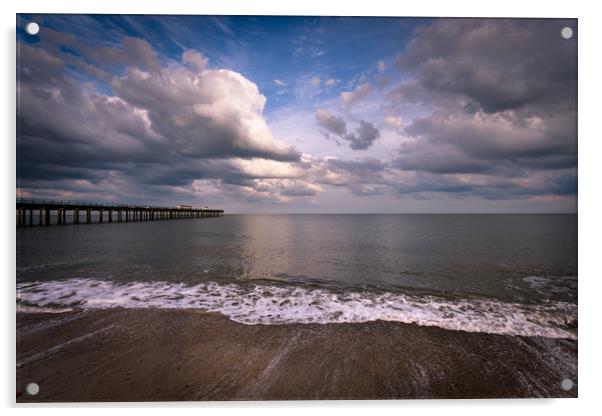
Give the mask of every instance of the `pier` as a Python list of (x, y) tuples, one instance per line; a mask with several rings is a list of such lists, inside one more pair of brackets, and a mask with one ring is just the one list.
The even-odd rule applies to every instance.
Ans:
[(195, 208), (189, 205), (181, 205), (174, 207), (161, 207), (106, 203), (100, 202), (70, 201), (17, 198), (16, 203), (17, 226), (48, 226), (52, 224), (60, 225), (123, 222), (150, 221), (205, 218), (213, 218), (223, 216), (224, 209)]

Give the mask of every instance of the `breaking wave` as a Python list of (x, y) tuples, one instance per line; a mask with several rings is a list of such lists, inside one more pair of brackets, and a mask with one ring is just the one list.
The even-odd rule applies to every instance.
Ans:
[(190, 308), (221, 313), (236, 322), (245, 324), (340, 323), (365, 322), (379, 320), (438, 327), (446, 329), (497, 334), (576, 339), (577, 315), (577, 305), (565, 302), (550, 302), (536, 305), (501, 302), (483, 298), (459, 299), (454, 300), (433, 296), (423, 296), (386, 292), (349, 292), (341, 293), (323, 289), (255, 284), (221, 284), (210, 282), (195, 284), (160, 282), (137, 282), (122, 284), (103, 280), (72, 279), (42, 282), (25, 282), (17, 285), (17, 299), (18, 311), (84, 309), (120, 307), (127, 308)]

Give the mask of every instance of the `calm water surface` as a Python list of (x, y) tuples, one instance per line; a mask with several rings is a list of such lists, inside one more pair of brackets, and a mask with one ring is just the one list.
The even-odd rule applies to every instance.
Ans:
[(113, 279), (119, 281), (174, 281), (179, 282), (268, 280), (285, 283), (361, 289), (414, 290), (451, 294), (457, 293), (476, 294), (514, 300), (548, 298), (569, 301), (576, 300), (575, 279), (577, 272), (577, 217), (573, 215), (228, 215), (217, 219), (187, 220), (18, 229), (18, 281), (47, 280), (75, 278)]
[[(252, 314), (260, 316), (259, 322), (285, 322), (289, 319), (313, 320), (325, 314), (332, 320), (397, 319), (429, 324), (443, 319), (470, 330), (477, 320), (498, 319), (497, 332), (510, 331), (519, 320), (524, 325), (576, 327), (577, 277), (577, 215), (227, 215), (223, 218), (22, 228), (17, 231), (17, 282), (22, 304), (42, 306), (133, 306), (198, 307), (221, 311), (244, 322)], [(534, 315), (531, 305), (541, 305)]]

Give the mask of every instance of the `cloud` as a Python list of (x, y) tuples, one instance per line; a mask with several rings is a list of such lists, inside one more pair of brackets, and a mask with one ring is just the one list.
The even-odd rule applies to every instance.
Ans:
[(311, 78), (310, 81), (311, 86), (315, 88), (319, 87), (321, 83), (321, 79), (319, 77), (315, 76)]
[(120, 44), (108, 46), (104, 45), (89, 45), (83, 42), (83, 40), (70, 34), (63, 33), (49, 28), (44, 28), (40, 33), (41, 45), (49, 50), (59, 51), (62, 47), (68, 47), (75, 51), (80, 55), (85, 57), (87, 62), (91, 63), (99, 68), (106, 69), (118, 67), (135, 66), (151, 72), (158, 71), (160, 67), (160, 64), (158, 55), (151, 45), (145, 40), (140, 38), (127, 36), (122, 38)]
[[(265, 159), (231, 159), (227, 161), (213, 161), (214, 164), (221, 164), (217, 170), (221, 172), (228, 170), (234, 174), (244, 177), (251, 178), (295, 178), (302, 175), (302, 171), (296, 164)], [(229, 164), (227, 166), (223, 165), (225, 163)]]
[(279, 87), (285, 87), (286, 85), (287, 84), (283, 81), (279, 79), (274, 79), (274, 84)]
[(287, 178), (296, 173), (289, 162), (299, 161), (299, 154), (293, 147), (274, 138), (262, 115), (266, 100), (255, 84), (236, 72), (223, 69), (207, 69), (207, 59), (198, 51), (186, 50), (179, 61), (155, 68), (149, 62), (155, 53), (145, 53), (141, 42), (125, 41), (128, 51), (139, 46), (142, 51), (132, 60), (140, 63), (140, 67), (131, 65), (110, 78), (111, 94), (101, 93), (90, 84), (71, 77), (64, 67), (64, 52), (48, 46), (19, 45), (19, 82), (17, 86), (22, 111), (18, 111), (18, 183), (25, 193), (35, 189), (39, 195), (57, 195), (59, 189), (74, 195), (91, 194), (90, 187), (97, 187), (99, 196), (103, 194), (126, 201), (145, 198), (156, 199), (179, 192), (196, 180), (216, 179), (224, 183), (239, 183), (256, 178)]
[[(236, 72), (222, 69), (206, 69), (207, 59), (197, 50), (185, 50), (180, 61), (159, 68), (157, 54), (146, 41), (127, 37), (122, 41), (122, 47), (91, 47), (78, 44), (69, 36), (61, 36), (55, 31), (50, 33), (50, 45), (31, 46), (24, 44), (19, 47), (19, 72), (21, 81), (18, 87), (22, 105), (29, 111), (19, 113), (21, 134), (44, 140), (59, 140), (76, 143), (72, 148), (81, 150), (90, 159), (88, 148), (95, 146), (110, 152), (109, 159), (119, 161), (131, 157), (122, 152), (134, 152), (133, 158), (162, 159), (168, 154), (197, 158), (216, 157), (237, 157), (297, 160), (299, 155), (291, 146), (279, 141), (273, 137), (262, 115), (266, 100), (255, 84)], [(99, 94), (67, 75), (62, 58), (71, 54), (64, 53), (53, 43), (63, 40), (87, 55), (81, 57), (109, 66), (116, 62), (128, 64), (122, 75), (114, 75), (109, 80), (113, 95)]]
[(402, 143), (396, 163), (404, 169), (426, 171), (436, 173), (471, 173), (489, 171), (507, 175), (522, 174), (526, 175), (535, 170), (564, 168), (576, 165), (575, 133), (576, 129), (575, 118), (562, 115), (549, 116), (544, 119), (533, 115), (529, 118), (520, 113), (505, 113), (494, 115), (481, 112), (475, 114), (461, 113), (452, 115), (441, 114), (415, 119), (403, 130), (412, 138)]
[(328, 159), (326, 163), (329, 168), (343, 170), (357, 176), (368, 177), (381, 172), (385, 170), (388, 165), (377, 158), (371, 157), (366, 157), (362, 159), (348, 160)]
[(401, 117), (397, 116), (386, 116), (385, 118), (384, 116), (384, 121), (385, 125), (393, 129), (397, 129), (401, 128), (403, 123), (403, 119)]
[(315, 114), (319, 126), (325, 128), (328, 138), (328, 133), (332, 133), (342, 139), (350, 142), (350, 147), (354, 150), (364, 150), (370, 147), (380, 136), (380, 132), (372, 123), (362, 120), (359, 121), (359, 125), (354, 132), (347, 133), (347, 127), (344, 119), (333, 115), (328, 111), (324, 109), (317, 109)]
[(575, 150), (574, 142), (570, 139), (576, 129), (575, 121), (566, 120), (562, 117), (552, 117), (545, 120), (536, 116), (525, 118), (517, 114), (491, 115), (484, 113), (456, 115), (452, 117), (445, 115), (434, 115), (429, 117), (416, 119), (404, 130), (413, 136), (433, 144), (446, 144), (462, 149), (468, 155), (484, 159), (499, 159), (510, 160), (518, 158), (533, 158), (561, 154), (567, 154)]
[(228, 70), (206, 70), (196, 73), (177, 66), (163, 69), (160, 74), (154, 75), (130, 67), (123, 76), (113, 79), (112, 87), (119, 97), (137, 108), (147, 112), (153, 129), (164, 138), (171, 150), (183, 156), (196, 157), (262, 157), (280, 160), (296, 160), (298, 156), (292, 147), (276, 140), (272, 135), (262, 115), (266, 100), (260, 93), (256, 85), (238, 73)]
[(337, 85), (339, 81), (335, 79), (331, 78), (329, 79), (327, 79), (324, 84), (328, 87), (332, 87)]
[(517, 175), (510, 177), (501, 176), (496, 173), (436, 173), (419, 170), (415, 171), (401, 168), (393, 162), (389, 163), (373, 158), (350, 160), (329, 159), (313, 161), (309, 173), (304, 177), (311, 177), (314, 182), (347, 189), (357, 196), (364, 196), (392, 194), (400, 196), (409, 196), (415, 199), (468, 198), (474, 197), (490, 200), (548, 198), (552, 195), (569, 196), (575, 193), (577, 184), (575, 170), (569, 169), (537, 172), (527, 177)]
[(315, 113), (318, 125), (326, 129), (326, 130), (339, 136), (342, 136), (346, 134), (346, 124), (344, 120), (340, 117), (333, 116), (331, 113), (324, 109), (317, 109)]
[(563, 26), (574, 25), (575, 20), (545, 19), (439, 19), (427, 26), (422, 26), (415, 30), (412, 40), (408, 43), (405, 51), (397, 60), (397, 66), (401, 71), (413, 74), (423, 87), (439, 92), (460, 94), (471, 100), (488, 113), (513, 109), (535, 104), (555, 104), (574, 105), (577, 74), (575, 38), (566, 42), (559, 34)]
[[(480, 186), (476, 192), (486, 198), (514, 196), (522, 193), (559, 192), (559, 188), (543, 182), (528, 182), (533, 178), (547, 177), (562, 182), (576, 174), (577, 151), (576, 120), (576, 48), (573, 41), (565, 42), (559, 35), (562, 26), (573, 25), (574, 21), (531, 19), (440, 19), (416, 29), (404, 52), (397, 60), (397, 67), (406, 77), (388, 93), (389, 106), (401, 112), (413, 112), (421, 115), (405, 122), (400, 130), (407, 138), (399, 147), (399, 155), (392, 164), (402, 170), (420, 172), (430, 175), (496, 175), (507, 188)], [(534, 186), (539, 183), (540, 191)]]
[(296, 179), (263, 179), (261, 180), (257, 180), (254, 188), (259, 192), (264, 192), (270, 194), (274, 194), (287, 197), (296, 196), (315, 196), (323, 191), (322, 187), (319, 185)]
[(382, 184), (385, 180), (383, 176), (389, 165), (373, 157), (368, 157), (360, 159), (346, 160), (342, 160), (330, 157), (322, 159), (309, 158), (304, 165), (305, 171), (302, 177), (314, 183), (338, 187), (350, 187), (351, 190), (356, 189), (359, 184)]
[(354, 90), (349, 92), (345, 91), (340, 94), (340, 98), (342, 103), (345, 107), (350, 107), (355, 105), (364, 100), (372, 92), (373, 88), (370, 84), (359, 84)]
[(364, 150), (370, 147), (380, 136), (380, 131), (371, 123), (360, 119), (359, 126), (354, 133), (349, 133), (341, 137), (346, 140), (350, 141), (350, 147), (355, 150)]
[(378, 70), (378, 74), (376, 78), (378, 85), (378, 89), (381, 90), (388, 86), (392, 79), (392, 75), (385, 73), (387, 69), (387, 63), (386, 65), (384, 61), (378, 61), (377, 66)]
[(191, 49), (187, 49), (182, 55), (182, 62), (185, 64), (190, 66), (194, 71), (199, 72), (206, 68), (208, 63), (208, 59), (199, 52), (199, 51)]

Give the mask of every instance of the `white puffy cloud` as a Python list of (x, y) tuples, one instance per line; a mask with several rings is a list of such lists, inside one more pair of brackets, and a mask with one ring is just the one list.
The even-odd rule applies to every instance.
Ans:
[[(19, 62), (20, 82), (17, 86), (23, 110), (19, 112), (19, 153), (27, 155), (19, 164), (22, 193), (48, 196), (69, 194), (82, 198), (92, 193), (91, 187), (97, 189), (99, 199), (108, 198), (107, 189), (112, 197), (128, 200), (141, 200), (148, 191), (157, 199), (190, 186), (194, 181), (217, 179), (224, 185), (248, 184), (253, 178), (298, 178), (299, 170), (292, 162), (299, 160), (299, 155), (293, 147), (273, 137), (263, 115), (266, 99), (255, 84), (240, 74), (231, 70), (206, 68), (207, 60), (199, 51), (185, 50), (179, 62), (171, 61), (159, 68), (152, 68), (152, 53), (148, 54), (149, 62), (129, 65), (122, 73), (109, 79), (112, 90), (110, 94), (102, 93), (70, 76), (64, 67), (63, 53), (58, 49), (21, 45)], [(128, 42), (130, 49), (139, 46), (142, 51), (136, 59), (141, 60), (146, 49), (141, 42)], [(110, 57), (117, 54), (113, 49), (102, 52)]]
[(294, 178), (302, 175), (302, 169), (295, 164), (287, 162), (283, 162), (266, 159), (234, 159), (229, 162), (233, 171), (237, 171), (245, 176), (253, 178)]
[[(155, 74), (142, 71), (135, 68), (129, 68), (123, 76), (114, 79), (112, 83), (113, 89), (119, 97), (137, 108), (147, 112), (153, 129), (164, 138), (171, 151), (183, 156), (196, 157), (262, 157), (283, 160), (293, 160), (298, 157), (292, 147), (275, 139), (272, 135), (262, 115), (266, 100), (256, 85), (237, 72), (221, 69), (216, 70), (208, 69), (199, 72), (177, 65), (172, 65)], [(197, 61), (198, 55), (187, 55)]]

